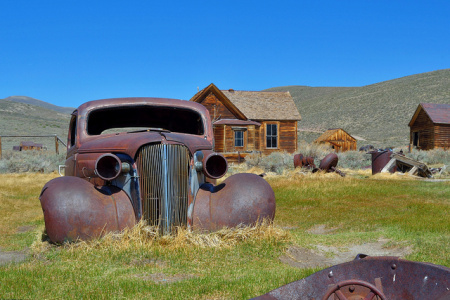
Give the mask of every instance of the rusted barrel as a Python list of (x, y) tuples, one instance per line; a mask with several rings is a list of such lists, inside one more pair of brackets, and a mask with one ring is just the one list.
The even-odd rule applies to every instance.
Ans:
[[(386, 165), (390, 160), (390, 157), (392, 153), (392, 151), (388, 150), (376, 150), (368, 152), (368, 154), (371, 154), (372, 162), (372, 175), (376, 174), (381, 172), (381, 171)], [(390, 171), (392, 173), (395, 171), (393, 167)]]

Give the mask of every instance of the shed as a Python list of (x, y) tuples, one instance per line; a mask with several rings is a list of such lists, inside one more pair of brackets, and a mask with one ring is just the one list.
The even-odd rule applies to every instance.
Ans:
[(208, 109), (213, 123), (215, 143), (214, 150), (221, 153), (231, 161), (254, 152), (269, 154), (276, 151), (285, 151), (293, 154), (297, 149), (297, 124), (301, 117), (290, 93), (286, 92), (268, 92), (225, 90), (220, 90), (212, 83), (189, 99), (202, 104)]
[(339, 152), (342, 152), (352, 150), (356, 150), (357, 146), (357, 140), (349, 134), (344, 130), (340, 128), (336, 129), (330, 129), (326, 131), (319, 137), (313, 142), (318, 143), (322, 143), (330, 145), (334, 149)]
[(43, 145), (28, 141), (22, 141), (19, 146), (21, 150), (41, 150), (43, 149)]
[(410, 130), (410, 146), (423, 150), (428, 150), (436, 148), (450, 149), (450, 104), (442, 104), (420, 103), (417, 108), (409, 124)]

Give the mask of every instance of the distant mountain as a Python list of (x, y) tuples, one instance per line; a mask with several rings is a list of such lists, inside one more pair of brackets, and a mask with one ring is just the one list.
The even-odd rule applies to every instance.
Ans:
[[(317, 138), (321, 133), (330, 128), (342, 128), (359, 140), (358, 145), (372, 144), (377, 147), (389, 147), (406, 146), (409, 142), (409, 129), (408, 124), (419, 103), (443, 103), (450, 104), (450, 69), (435, 71), (413, 75), (361, 87), (325, 87), (291, 86), (274, 87), (265, 91), (289, 91), (293, 97), (302, 117), (299, 123), (299, 139), (311, 142)], [(66, 141), (70, 115), (75, 108), (59, 107), (39, 100), (24, 96), (12, 96), (5, 99), (0, 99), (0, 136), (11, 135), (40, 135), (57, 134), (62, 140)], [(15, 138), (2, 138), (2, 149), (12, 149), (12, 146), (21, 142)], [(49, 148), (54, 147), (50, 138)], [(42, 143), (46, 142), (31, 139), (32, 141)]]
[(450, 104), (450, 69), (435, 71), (413, 75), (360, 87), (326, 87), (288, 86), (271, 88), (265, 91), (289, 91), (294, 99), (302, 118), (299, 124), (300, 133), (299, 138), (311, 142), (327, 129), (334, 128), (342, 128), (355, 137), (360, 138), (359, 145), (370, 143), (378, 147), (387, 147), (404, 146), (409, 143), (409, 129), (408, 124), (419, 103), (443, 103)]
[(30, 104), (36, 106), (42, 107), (48, 109), (63, 113), (70, 114), (76, 109), (74, 108), (66, 107), (62, 107), (51, 104), (40, 100), (25, 96), (10, 96), (4, 99), (4, 100), (16, 102), (21, 103)]
[(23, 136), (36, 135), (34, 136), (47, 135), (57, 135), (66, 142), (70, 117), (70, 113), (57, 112), (53, 109), (42, 107), (43, 106), (54, 108), (56, 106), (37, 100), (39, 105), (28, 104), (18, 101), (13, 101), (2, 99), (0, 102), (0, 136), (3, 136), (1, 141), (2, 151), (11, 150), (13, 145), (17, 145), (22, 141), (32, 141), (36, 143), (41, 143), (49, 149), (55, 149), (54, 138), (29, 138), (3, 137), (13, 135)]

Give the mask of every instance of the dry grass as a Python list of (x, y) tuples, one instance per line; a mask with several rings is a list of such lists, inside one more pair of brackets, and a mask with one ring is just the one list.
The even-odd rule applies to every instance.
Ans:
[[(166, 235), (161, 235), (157, 227), (153, 226), (147, 226), (144, 221), (140, 221), (137, 225), (130, 229), (126, 229), (122, 232), (118, 233), (109, 233), (99, 239), (88, 241), (79, 241), (75, 243), (66, 244), (65, 247), (72, 251), (83, 251), (100, 250), (109, 251), (113, 249), (116, 251), (124, 251), (128, 249), (139, 248), (146, 248), (148, 249), (162, 247), (166, 250), (175, 250), (193, 248), (230, 248), (241, 242), (277, 241), (282, 242), (287, 242), (290, 238), (289, 233), (279, 227), (275, 226), (270, 220), (264, 220), (253, 226), (241, 226), (234, 228), (225, 228), (215, 232), (207, 233), (203, 233), (195, 232), (185, 228), (178, 228), (174, 234)], [(53, 246), (46, 241), (42, 241), (41, 235), (38, 235), (36, 240), (31, 247), (34, 253), (38, 254), (46, 251)]]
[[(31, 224), (35, 227), (21, 248), (32, 246), (32, 255), (24, 262), (0, 266), (0, 295), (4, 298), (56, 299), (69, 297), (78, 298), (183, 299), (248, 299), (298, 279), (306, 277), (319, 269), (298, 269), (282, 263), (279, 258), (292, 246), (316, 250), (334, 248), (348, 249), (355, 245), (369, 244), (382, 240), (389, 240), (387, 247), (407, 247), (412, 251), (405, 259), (429, 262), (446, 266), (450, 265), (448, 250), (450, 246), (448, 211), (450, 188), (449, 182), (428, 182), (394, 174), (379, 174), (372, 176), (370, 170), (360, 171), (343, 170), (349, 173), (345, 178), (333, 173), (313, 173), (303, 170), (289, 170), (279, 177), (269, 173), (266, 178), (273, 188), (277, 199), (276, 223), (264, 222), (258, 226), (226, 229), (214, 233), (202, 234), (180, 229), (173, 235), (161, 236), (156, 229), (140, 223), (135, 227), (120, 233), (111, 233), (98, 240), (56, 246), (42, 241), (43, 223), (38, 197), (43, 184), (53, 175), (38, 174), (8, 175), (0, 176), (6, 184), (0, 187), (1, 205), (5, 199), (11, 207), (1, 206), (3, 216), (13, 211), (16, 216), (1, 224), (2, 234), (11, 228), (11, 233), (1, 235), (3, 244), (14, 242), (21, 235), (16, 233), (17, 227)], [(35, 216), (26, 212), (33, 208), (24, 208), (27, 201), (34, 204)], [(311, 232), (315, 228), (324, 228), (324, 233)], [(249, 170), (258, 174), (260, 169), (254, 168)], [(28, 218), (35, 218), (34, 223), (30, 223)], [(20, 211), (30, 215), (22, 217)]]
[[(0, 174), (0, 234), (5, 235), (11, 235), (15, 233), (20, 226), (29, 225), (36, 225), (42, 218), (42, 212), (38, 197), (42, 188), (46, 182), (58, 176), (56, 173), (48, 174), (37, 174), (24, 173), (20, 174)], [(3, 239), (0, 243), (0, 247), (6, 246)]]

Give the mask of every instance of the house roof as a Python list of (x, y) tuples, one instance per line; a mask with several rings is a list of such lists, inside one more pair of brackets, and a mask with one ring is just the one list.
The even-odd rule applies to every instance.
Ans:
[(450, 124), (450, 104), (442, 104), (424, 103), (420, 103), (415, 112), (410, 122), (409, 121), (409, 126), (410, 126), (414, 123), (418, 116), (422, 108), (429, 117), (433, 123), (438, 124)]
[(191, 98), (191, 101), (200, 102), (206, 97), (209, 92), (214, 92), (215, 94), (229, 110), (236, 114), (237, 117), (242, 119), (261, 120), (301, 120), (300, 114), (289, 92), (266, 92), (248, 91), (222, 90), (218, 90), (214, 84), (210, 84), (209, 86), (199, 92)]
[(243, 112), (248, 119), (257, 120), (301, 120), (300, 114), (289, 92), (267, 92), (245, 91), (222, 90), (222, 92), (239, 110)]
[(229, 119), (219, 119), (212, 124), (217, 125), (250, 125), (261, 126), (261, 123), (260, 123), (253, 121), (247, 120)]
[(330, 142), (329, 138), (338, 131), (341, 130), (345, 133), (352, 139), (356, 141), (356, 139), (349, 134), (344, 130), (340, 128), (335, 128), (337, 129), (330, 129), (326, 131), (314, 141), (318, 143), (321, 142)]

